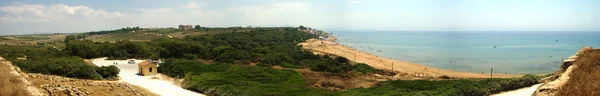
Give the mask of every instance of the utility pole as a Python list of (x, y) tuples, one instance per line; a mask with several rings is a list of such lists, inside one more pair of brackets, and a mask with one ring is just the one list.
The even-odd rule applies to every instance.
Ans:
[(493, 70), (493, 68), (489, 68), (491, 69), (490, 74), (490, 78), (492, 78)]
[(392, 73), (394, 70), (394, 63), (392, 59), (390, 57), (390, 61), (392, 65)]

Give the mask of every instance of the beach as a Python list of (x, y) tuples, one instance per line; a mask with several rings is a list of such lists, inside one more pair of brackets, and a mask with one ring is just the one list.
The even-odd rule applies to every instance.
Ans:
[[(332, 54), (348, 58), (348, 59), (358, 63), (364, 63), (378, 69), (392, 70), (403, 73), (411, 74), (417, 76), (425, 76), (436, 77), (445, 75), (450, 77), (463, 78), (490, 78), (490, 72), (478, 73), (455, 71), (446, 69), (436, 68), (419, 64), (397, 60), (393, 60), (389, 58), (384, 58), (365, 52), (360, 51), (344, 45), (335, 42), (336, 38), (337, 37), (331, 36), (324, 40), (314, 39), (310, 39), (304, 42), (299, 44), (303, 46), (304, 49), (310, 50), (316, 54)], [(492, 74), (491, 77), (494, 78), (503, 78), (518, 77), (523, 76), (518, 74)]]

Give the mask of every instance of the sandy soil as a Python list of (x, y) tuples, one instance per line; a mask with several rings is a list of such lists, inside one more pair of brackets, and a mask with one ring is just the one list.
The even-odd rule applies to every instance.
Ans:
[[(156, 94), (163, 96), (205, 96), (202, 94), (200, 94), (192, 91), (186, 90), (181, 87), (176, 85), (176, 84), (173, 80), (165, 79), (151, 79), (155, 77), (153, 76), (142, 76), (136, 75), (138, 72), (137, 67), (137, 63), (138, 63), (145, 60), (135, 60), (136, 64), (127, 64), (127, 60), (104, 60), (107, 58), (99, 58), (92, 60), (92, 63), (98, 66), (106, 66), (113, 65), (113, 62), (117, 62), (119, 64), (115, 65), (121, 70), (118, 76), (121, 78), (120, 82), (126, 82), (130, 84), (136, 85), (146, 89)], [(164, 78), (165, 76), (160, 75), (162, 76), (156, 76), (156, 78)]]
[(66, 91), (67, 89), (72, 90), (77, 90), (80, 92), (91, 92), (86, 95), (93, 96), (159, 96), (159, 95), (152, 93), (144, 88), (138, 86), (134, 86), (123, 82), (115, 81), (106, 81), (86, 80), (69, 78), (52, 75), (34, 74), (28, 74), (31, 75), (27, 79), (31, 81), (33, 85), (43, 90), (47, 95), (51, 94), (51, 96), (65, 96), (69, 95), (70, 91)]
[[(463, 78), (489, 78), (491, 74), (484, 74), (465, 72), (455, 71), (444, 69), (430, 67), (409, 62), (395, 60), (391, 60), (387, 58), (382, 58), (372, 54), (356, 50), (346, 46), (339, 44), (335, 43), (335, 38), (331, 39), (325, 40), (310, 39), (305, 42), (298, 44), (303, 46), (304, 49), (312, 50), (316, 54), (333, 54), (345, 57), (353, 61), (361, 63), (365, 63), (373, 67), (380, 69), (392, 70), (399, 72), (418, 75), (423, 74), (419, 76), (430, 76), (435, 77), (445, 75), (452, 77)], [(494, 78), (501, 77), (499, 78), (518, 77), (523, 76), (521, 75), (507, 74), (509, 75), (499, 74), (494, 74), (493, 76)]]

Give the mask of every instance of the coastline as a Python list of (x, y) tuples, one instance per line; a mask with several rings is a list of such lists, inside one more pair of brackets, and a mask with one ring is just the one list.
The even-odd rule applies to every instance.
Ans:
[[(311, 50), (314, 54), (333, 54), (339, 56), (345, 57), (352, 61), (359, 63), (364, 63), (378, 69), (393, 70), (398, 72), (416, 75), (437, 77), (445, 75), (450, 77), (465, 78), (490, 78), (490, 74), (488, 73), (483, 74), (451, 70), (431, 67), (409, 62), (397, 60), (391, 60), (388, 58), (382, 58), (367, 52), (360, 51), (352, 48), (345, 45), (340, 44), (335, 41), (337, 37), (333, 36), (330, 36), (324, 40), (315, 39), (313, 38), (299, 44), (304, 46), (302, 48)], [(523, 75), (519, 74), (492, 74), (492, 78), (504, 78), (519, 77)]]

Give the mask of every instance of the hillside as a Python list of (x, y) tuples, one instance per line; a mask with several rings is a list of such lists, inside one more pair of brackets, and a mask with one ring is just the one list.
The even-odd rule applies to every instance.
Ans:
[(558, 71), (551, 76), (542, 80), (545, 83), (539, 87), (536, 91), (534, 95), (537, 96), (591, 96), (600, 94), (598, 90), (600, 90), (600, 83), (596, 82), (600, 80), (600, 63), (600, 49), (594, 49), (590, 47), (584, 47), (574, 55), (568, 59), (564, 61), (561, 67), (562, 69)]
[(60, 34), (61, 35), (32, 35), (14, 36), (0, 36), (0, 45), (22, 46), (26, 46), (45, 45), (49, 45), (64, 46), (62, 42), (63, 42), (63, 39), (68, 35), (64, 35)]
[[(84, 33), (80, 34), (80, 39), (84, 39), (91, 40), (97, 42), (101, 41), (116, 42), (122, 40), (146, 42), (166, 37), (171, 38), (183, 38), (187, 36), (195, 36), (207, 34), (215, 34), (235, 32), (247, 32), (251, 30), (255, 30), (260, 28), (247, 28), (237, 27), (215, 28), (209, 28), (205, 27), (197, 28), (193, 29), (183, 30), (172, 28), (150, 28), (129, 27), (125, 28), (113, 30), (96, 31)], [(264, 29), (270, 29), (269, 27)]]

